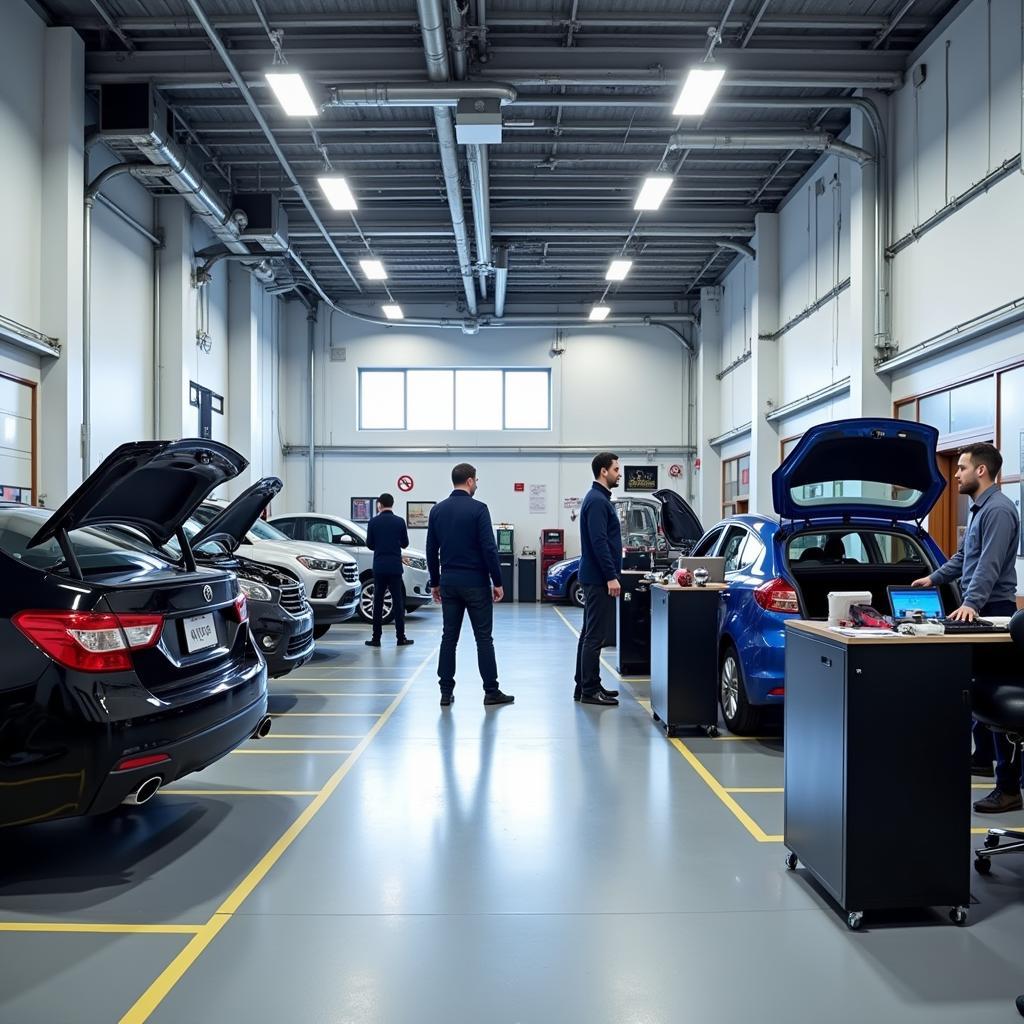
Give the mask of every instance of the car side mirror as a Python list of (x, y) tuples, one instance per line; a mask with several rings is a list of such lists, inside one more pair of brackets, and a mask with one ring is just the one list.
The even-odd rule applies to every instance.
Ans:
[(347, 533), (336, 539), (336, 543), (348, 545), (353, 545), (355, 542), (353, 536)]

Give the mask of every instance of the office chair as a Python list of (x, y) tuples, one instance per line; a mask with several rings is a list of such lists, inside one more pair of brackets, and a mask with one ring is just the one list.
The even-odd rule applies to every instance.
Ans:
[[(975, 718), (995, 731), (1005, 733), (1011, 742), (1018, 746), (1024, 737), (1024, 662), (1018, 679), (1009, 680), (1004, 677), (978, 678), (972, 682), (971, 691), (972, 710)], [(988, 829), (983, 848), (976, 851), (975, 868), (980, 874), (987, 875), (991, 870), (991, 857), (1024, 851), (1024, 832), (997, 828)], [(1024, 656), (1024, 610), (1018, 610), (1010, 620), (1009, 629), (1015, 647)]]

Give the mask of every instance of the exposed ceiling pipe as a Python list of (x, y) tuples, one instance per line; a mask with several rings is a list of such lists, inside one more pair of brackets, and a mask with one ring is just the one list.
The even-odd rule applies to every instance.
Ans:
[[(350, 318), (383, 327), (420, 327), (462, 330), (466, 334), (475, 334), (481, 329), (536, 327), (593, 328), (594, 324), (586, 316), (554, 315), (515, 315), (502, 317), (446, 318), (408, 318), (396, 322), (341, 306), (328, 296), (299, 254), (289, 248), (288, 254), (306, 278), (314, 291), (328, 307)], [(656, 326), (666, 330), (678, 339), (688, 351), (693, 352), (693, 346), (676, 325), (698, 323), (697, 317), (691, 314), (659, 314), (609, 317), (600, 326)]]
[(702, 131), (676, 132), (670, 137), (668, 145), (670, 150), (693, 149), (726, 150), (795, 149), (833, 152), (863, 164), (875, 159), (873, 154), (859, 147), (842, 142), (828, 132), (800, 131), (737, 131), (729, 133)]
[(715, 243), (718, 247), (733, 250), (753, 260), (756, 260), (756, 251), (750, 245), (732, 240), (726, 239), (716, 239)]
[(519, 94), (513, 86), (497, 82), (465, 82), (459, 81), (416, 84), (380, 83), (366, 86), (352, 85), (331, 86), (325, 107), (375, 107), (388, 106), (417, 107), (456, 106), (461, 99), (497, 99), (504, 105), (515, 103)]
[[(468, 309), (474, 316), (478, 310), (469, 242), (462, 199), (462, 188), (452, 115), (449, 106), (434, 105), (433, 110), (443, 173), (462, 279)], [(450, 75), (443, 14), (439, 0), (417, 0), (417, 8), (429, 78), (433, 81), (448, 81)]]
[(263, 132), (271, 148), (298, 196), (332, 252), (348, 275), (356, 289), (361, 293), (363, 289), (351, 268), (338, 249), (278, 144), (274, 135), (240, 72), (232, 60), (220, 37), (214, 28), (197, 0), (186, 0), (206, 33), (214, 49), (220, 57), (236, 86)]
[(495, 249), (495, 295), (494, 304), (496, 317), (501, 319), (504, 315), (509, 271), (508, 263), (509, 259), (507, 247), (500, 246)]

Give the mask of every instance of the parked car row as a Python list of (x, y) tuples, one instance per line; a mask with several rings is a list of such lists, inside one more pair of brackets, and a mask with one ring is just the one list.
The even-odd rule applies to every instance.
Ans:
[[(729, 516), (710, 527), (691, 546), (692, 556), (723, 557), (727, 587), (721, 598), (718, 630), (719, 700), (725, 725), (736, 734), (751, 734), (780, 719), (784, 698), (785, 621), (790, 618), (827, 618), (829, 591), (870, 591), (875, 608), (888, 607), (887, 586), (905, 584), (928, 574), (946, 560), (944, 554), (922, 525), (946, 485), (936, 458), (938, 431), (929, 425), (882, 418), (860, 418), (822, 424), (809, 429), (771, 477), (775, 516), (751, 514)], [(681, 509), (674, 493), (661, 491), (661, 524), (671, 545), (689, 536), (669, 523), (697, 521), (690, 508)], [(546, 590), (549, 597), (574, 599), (573, 580), (578, 571), (578, 558), (551, 567)], [(954, 585), (942, 587), (945, 607), (954, 608), (961, 602)]]

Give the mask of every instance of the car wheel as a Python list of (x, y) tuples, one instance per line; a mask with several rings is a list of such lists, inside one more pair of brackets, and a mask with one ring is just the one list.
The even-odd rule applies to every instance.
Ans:
[(761, 709), (750, 705), (747, 696), (739, 656), (735, 648), (730, 643), (723, 652), (720, 664), (720, 680), (719, 695), (723, 718), (729, 731), (738, 735), (748, 735), (757, 732), (760, 727), (763, 717)]
[[(363, 588), (357, 611), (359, 618), (366, 623), (372, 623), (373, 619), (374, 581), (372, 577), (363, 582)], [(385, 596), (382, 609), (382, 620), (385, 624), (391, 621), (394, 609), (392, 596), (390, 590)]]
[(330, 624), (323, 624), (319, 625), (314, 625), (313, 634), (315, 640), (319, 640), (327, 634), (331, 628)]
[(573, 579), (568, 588), (568, 596), (570, 603), (577, 607), (582, 608), (585, 603), (585, 596), (583, 588), (577, 579)]

